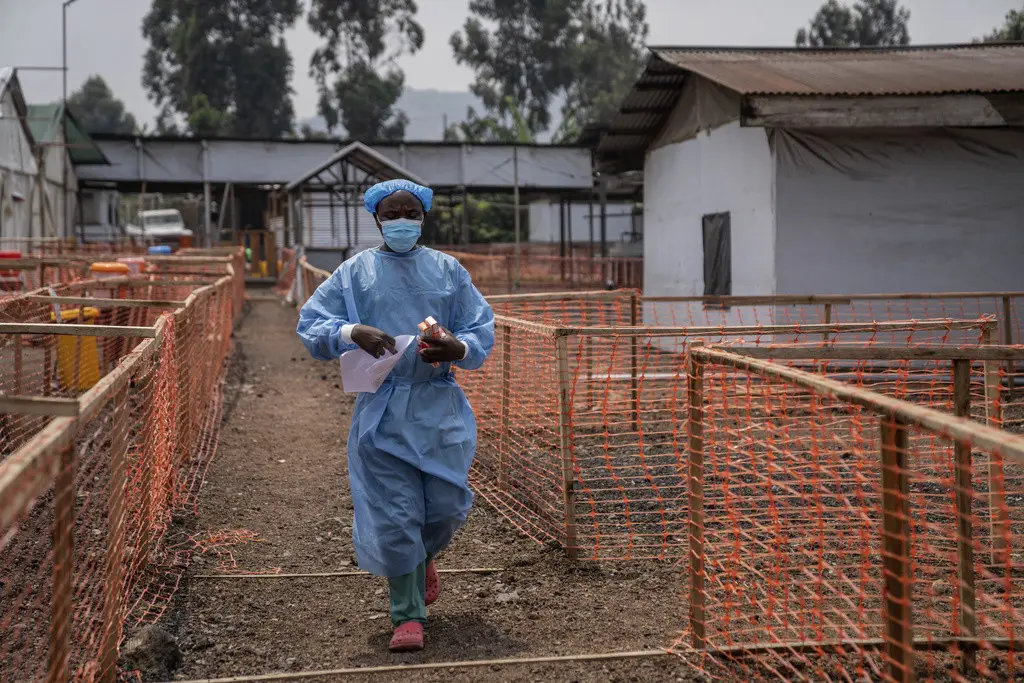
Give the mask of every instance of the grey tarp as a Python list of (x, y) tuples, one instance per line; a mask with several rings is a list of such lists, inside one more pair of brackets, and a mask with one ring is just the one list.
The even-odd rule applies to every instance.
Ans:
[(771, 131), (770, 140), (776, 161), (776, 277), (778, 294), (824, 294), (1006, 290), (1024, 290), (1024, 130), (1008, 129), (865, 132), (815, 132)]

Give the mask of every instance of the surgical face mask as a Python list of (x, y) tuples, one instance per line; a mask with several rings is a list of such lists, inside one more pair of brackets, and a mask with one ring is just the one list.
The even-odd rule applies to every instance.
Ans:
[(395, 219), (381, 222), (383, 238), (388, 247), (397, 253), (404, 253), (413, 249), (421, 236), (422, 226), (422, 221), (406, 219)]

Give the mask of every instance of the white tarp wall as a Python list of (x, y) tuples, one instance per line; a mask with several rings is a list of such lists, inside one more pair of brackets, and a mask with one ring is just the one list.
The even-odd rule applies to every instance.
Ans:
[[(36, 206), (36, 225), (44, 225), (48, 236), (73, 237), (73, 226), (77, 225), (77, 176), (70, 160), (70, 155), (66, 147), (64, 134), (61, 129), (54, 142), (49, 144), (43, 156), (46, 198), (48, 203), (46, 207)], [(67, 164), (67, 192), (64, 191), (64, 164)], [(45, 207), (44, 221), (42, 223), (39, 211)], [(50, 235), (51, 231), (55, 231), (56, 235)]]
[[(559, 244), (561, 231), (560, 215), (562, 208), (558, 202), (539, 201), (529, 204), (529, 242), (541, 244)], [(590, 203), (572, 202), (565, 220), (567, 240), (571, 231), (572, 244), (588, 244), (592, 233), (595, 245), (600, 243), (600, 229), (601, 207), (599, 202)], [(609, 245), (630, 241), (633, 230), (633, 207), (631, 203), (619, 202), (606, 204), (606, 238)], [(591, 227), (591, 215), (593, 222)]]
[(15, 104), (12, 90), (8, 88), (9, 79), (13, 78), (13, 71), (9, 69), (0, 69), (0, 141), (0, 238), (25, 238), (30, 235), (32, 216), (31, 201), (33, 193), (32, 186), (37, 172), (30, 141), (25, 131), (21, 116)]
[[(732, 122), (682, 142), (667, 145), (648, 154), (645, 166), (644, 221), (644, 294), (651, 296), (688, 296), (704, 294), (703, 219), (705, 215), (726, 212), (730, 213), (732, 254), (732, 294), (773, 294), (775, 261), (772, 158), (765, 130), (757, 128), (741, 128), (738, 122)], [(701, 304), (650, 304), (644, 312), (644, 324), (683, 325), (754, 324), (754, 312), (705, 312)], [(760, 322), (771, 323), (770, 311), (765, 310), (759, 315)]]

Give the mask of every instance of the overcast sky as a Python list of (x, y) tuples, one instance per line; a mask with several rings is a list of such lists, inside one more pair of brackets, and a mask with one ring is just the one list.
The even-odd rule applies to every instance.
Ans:
[[(651, 45), (791, 45), (797, 29), (813, 15), (823, 0), (647, 0)], [(101, 74), (133, 113), (143, 121), (151, 121), (156, 113), (140, 85), (142, 59), (146, 46), (139, 27), (149, 5), (148, 0), (78, 0), (68, 8), (69, 91), (75, 89), (89, 74)], [(0, 66), (59, 66), (61, 62), (61, 0), (0, 0)], [(466, 91), (473, 74), (454, 63), (448, 41), (451, 34), (460, 28), (468, 12), (468, 0), (419, 0), (419, 17), (427, 37), (422, 52), (402, 61), (409, 88)], [(910, 32), (913, 43), (968, 42), (998, 26), (1009, 10), (1022, 7), (1022, 0), (902, 0), (911, 13)], [(307, 74), (309, 58), (318, 41), (302, 19), (286, 36), (295, 61), (295, 112), (300, 119), (315, 115), (316, 99), (315, 86)], [(60, 73), (21, 73), (28, 100), (35, 102), (58, 99), (61, 91)]]

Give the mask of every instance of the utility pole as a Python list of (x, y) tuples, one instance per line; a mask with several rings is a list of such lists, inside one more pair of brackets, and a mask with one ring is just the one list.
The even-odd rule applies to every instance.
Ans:
[[(62, 92), (60, 126), (60, 133), (64, 142), (62, 160), (62, 196), (61, 209), (63, 214), (61, 218), (62, 225), (66, 236), (69, 212), (68, 208), (69, 180), (68, 168), (69, 162), (69, 153), (68, 149), (69, 141), (67, 137), (67, 96), (68, 83), (67, 50), (67, 29), (66, 14), (68, 6), (72, 4), (77, 0), (64, 0), (62, 7)], [(84, 243), (84, 234), (79, 234), (79, 240)], [(84, 224), (79, 232), (84, 231)]]
[(515, 235), (515, 292), (519, 293), (520, 287), (521, 245), (520, 191), (519, 186), (519, 169), (518, 146), (513, 146), (513, 153), (514, 185), (514, 209), (515, 213), (514, 217)]

